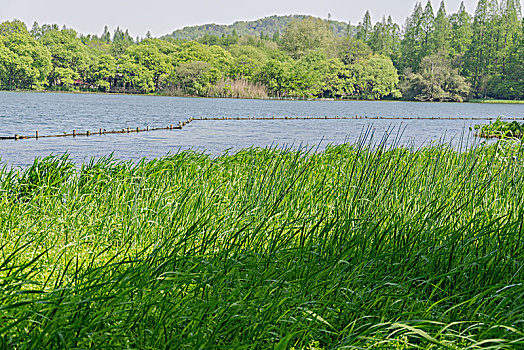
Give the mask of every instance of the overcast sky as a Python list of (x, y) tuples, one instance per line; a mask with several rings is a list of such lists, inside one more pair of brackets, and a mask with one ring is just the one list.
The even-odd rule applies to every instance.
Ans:
[[(101, 34), (105, 24), (112, 30), (118, 26), (124, 29), (129, 29), (131, 35), (143, 37), (149, 29), (154, 37), (170, 33), (174, 30), (188, 26), (209, 23), (230, 24), (238, 20), (252, 20), (271, 15), (304, 14), (327, 18), (329, 12), (333, 19), (356, 24), (361, 20), (366, 10), (370, 11), (374, 23), (385, 15), (390, 15), (398, 23), (404, 23), (405, 18), (412, 12), (416, 0), (397, 1), (387, 0), (371, 0), (367, 1), (355, 0), (267, 0), (260, 1), (222, 0), (90, 0), (0, 0), (0, 22), (16, 18), (25, 22), (30, 29), (33, 22), (46, 23), (55, 23), (76, 29), (80, 33)], [(446, 0), (448, 13), (457, 11), (461, 0)], [(464, 0), (467, 9), (470, 13), (474, 12), (477, 0)], [(440, 0), (432, 0), (433, 8), (437, 10)]]

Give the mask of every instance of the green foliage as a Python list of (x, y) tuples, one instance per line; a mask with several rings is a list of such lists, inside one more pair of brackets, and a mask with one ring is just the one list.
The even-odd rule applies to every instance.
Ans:
[(176, 81), (186, 95), (205, 95), (210, 87), (220, 79), (220, 74), (217, 69), (212, 67), (210, 63), (201, 61), (192, 61), (185, 63), (180, 63), (176, 68)]
[(90, 78), (93, 82), (105, 91), (110, 90), (111, 82), (117, 74), (116, 60), (112, 56), (108, 55), (100, 55), (93, 61), (93, 65), (90, 71), (92, 75)]
[(366, 11), (362, 22), (359, 23), (356, 29), (356, 38), (361, 41), (366, 42), (371, 38), (372, 33), (374, 30), (372, 23), (371, 18), (369, 11)]
[[(0, 170), (0, 249), (3, 256), (0, 271), (0, 343), (3, 348), (63, 348), (216, 349), (221, 348), (288, 349), (487, 349), (518, 349), (524, 346), (522, 329), (524, 264), (522, 226), (524, 207), (523, 149), (519, 144), (503, 142), (458, 152), (442, 145), (420, 149), (375, 147), (362, 143), (329, 147), (323, 153), (277, 149), (247, 149), (217, 157), (188, 152), (150, 161), (122, 163), (106, 158), (76, 167), (55, 158), (41, 160), (29, 171)], [(12, 183), (29, 184), (15, 188)]]
[(442, 53), (426, 57), (422, 60), (420, 73), (413, 73), (408, 69), (404, 75), (404, 80), (401, 86), (403, 95), (409, 98), (421, 101), (450, 101), (461, 102), (469, 96), (470, 86), (460, 74), (457, 68), (453, 68), (450, 60)]
[(459, 10), (457, 13), (451, 15), (449, 20), (452, 28), (451, 39), (451, 54), (459, 59), (459, 62), (461, 62), (465, 54), (469, 48), (471, 44), (472, 36), (472, 18), (466, 10), (463, 2), (461, 2)]
[(49, 51), (34, 39), (20, 23), (16, 22), (5, 22), (0, 27), (0, 44), (0, 86), (5, 89), (16, 89), (20, 88), (25, 89), (40, 88), (47, 84), (47, 76), (52, 69), (51, 58)]
[(327, 48), (333, 40), (333, 34), (330, 29), (329, 24), (325, 21), (317, 18), (307, 17), (305, 19), (299, 20), (293, 20), (286, 28), (285, 32), (283, 33), (280, 45), (282, 49), (292, 57), (298, 59), (302, 57), (310, 51)]
[(397, 87), (399, 80), (397, 72), (390, 58), (382, 55), (372, 55), (369, 59), (357, 61), (354, 66), (350, 68), (355, 80), (354, 84), (355, 88), (355, 97), (373, 100), (389, 96), (394, 98), (398, 98), (402, 96)]
[(475, 125), (474, 129), (476, 130), (476, 136), (487, 138), (522, 138), (524, 135), (524, 123), (520, 123), (516, 121), (508, 122), (510, 121), (504, 121), (499, 118), (495, 122), (487, 124), (481, 124)]
[(438, 11), (436, 16), (434, 20), (434, 30), (430, 34), (430, 46), (431, 52), (439, 52), (449, 54), (451, 49), (452, 27), (449, 19), (446, 12), (444, 0), (442, 0)]
[[(133, 38), (129, 35), (128, 30), (124, 31), (118, 27), (114, 30), (111, 47), (111, 51), (112, 55), (118, 58), (126, 52), (127, 48), (135, 44)], [(107, 40), (107, 33), (106, 38)]]
[(362, 59), (367, 59), (371, 57), (373, 53), (371, 49), (367, 44), (360, 40), (351, 38), (340, 38), (335, 41), (334, 50), (336, 58), (337, 57), (346, 65), (351, 65)]
[(73, 84), (74, 80), (83, 79), (87, 76), (92, 57), (86, 47), (78, 37), (76, 32), (72, 29), (64, 29), (60, 30), (53, 29), (45, 32), (39, 40), (51, 53), (53, 68), (49, 76), (49, 81), (50, 85), (55, 85), (68, 86)]
[(259, 75), (263, 67), (267, 62), (269, 58), (265, 50), (250, 46), (245, 45), (241, 46), (236, 45), (230, 47), (229, 52), (231, 53), (232, 59), (230, 71), (230, 76), (237, 78), (243, 77), (250, 81), (255, 81), (257, 76)]
[[(356, 28), (344, 23), (307, 16), (273, 16), (250, 22), (237, 22), (231, 26), (209, 25), (185, 28), (161, 39), (133, 40), (126, 29), (115, 28), (112, 37), (106, 25), (102, 35), (78, 35), (75, 31), (54, 25), (34, 23), (29, 33), (24, 23), (17, 20), (0, 24), (0, 89), (42, 89), (79, 90), (140, 93), (156, 92), (161, 94), (215, 96), (265, 96), (278, 97), (375, 99), (382, 98), (401, 98), (398, 84), (400, 71), (404, 98), (428, 101), (461, 101), (471, 98), (524, 100), (524, 27), (520, 2), (516, 0), (479, 0), (473, 18), (462, 2), (457, 13), (447, 15), (445, 2), (441, 1), (436, 15), (430, 0), (424, 5), (418, 2), (402, 28), (386, 16), (373, 25), (369, 10)], [(48, 60), (50, 53), (52, 58), (51, 66)]]
[(423, 10), (421, 4), (417, 2), (411, 16), (407, 18), (404, 27), (404, 37), (401, 43), (401, 50), (402, 56), (400, 60), (401, 66), (400, 65), (402, 71), (406, 68), (411, 68), (414, 72), (418, 71), (421, 61), (424, 56), (423, 43), (424, 37), (421, 24), (422, 22)]
[(400, 57), (401, 30), (397, 23), (394, 24), (390, 15), (387, 19), (384, 17), (381, 22), (377, 22), (373, 28), (368, 41), (370, 48), (376, 53), (385, 55), (391, 58), (396, 63)]
[(153, 91), (161, 86), (159, 85), (171, 74), (174, 69), (169, 56), (166, 54), (161, 52), (159, 48), (148, 40), (146, 40), (137, 45), (131, 46), (126, 50), (120, 61), (123, 65), (135, 64), (141, 66), (140, 70), (147, 73), (148, 75), (152, 77), (152, 81), (147, 83), (148, 87), (146, 92)]
[[(176, 30), (168, 36), (175, 39), (188, 40), (202, 40), (205, 36), (218, 38), (220, 40), (223, 36), (228, 37), (242, 37), (246, 36), (257, 37), (265, 36), (271, 38), (276, 42), (279, 42), (280, 34), (284, 32), (285, 28), (294, 20), (302, 20), (308, 17), (303, 15), (283, 16), (278, 16), (274, 15), (253, 21), (238, 21), (231, 25), (227, 25), (207, 24), (199, 26), (194, 26), (186, 27), (182, 29)], [(330, 20), (330, 24), (334, 34), (337, 36), (347, 36), (347, 23)], [(212, 43), (219, 45), (221, 43)]]

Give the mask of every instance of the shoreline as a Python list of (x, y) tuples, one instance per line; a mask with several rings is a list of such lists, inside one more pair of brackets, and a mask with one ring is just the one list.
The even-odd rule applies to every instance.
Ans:
[(216, 99), (247, 100), (289, 101), (313, 101), (352, 102), (402, 102), (425, 103), (450, 104), (504, 104), (524, 104), (524, 100), (510, 100), (488, 99), (472, 99), (464, 102), (434, 101), (424, 101), (397, 99), (381, 99), (377, 100), (355, 99), (316, 98), (289, 97), (285, 98), (272, 97), (264, 98), (250, 98), (228, 97), (217, 97), (192, 95), (182, 96), (177, 96), (159, 93), (146, 93), (142, 94), (115, 92), (103, 92), (81, 91), (64, 91), (42, 90), (0, 90), (0, 92), (27, 93), (46, 93), (69, 94), (105, 95), (136, 96), (151, 96), (166, 97), (189, 98)]

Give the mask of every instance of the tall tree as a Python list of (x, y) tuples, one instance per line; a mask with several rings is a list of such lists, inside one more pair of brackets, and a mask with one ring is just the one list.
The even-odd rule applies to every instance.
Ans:
[(377, 53), (389, 56), (394, 62), (398, 61), (400, 46), (400, 29), (398, 25), (392, 21), (391, 15), (387, 20), (383, 17), (382, 21), (375, 24), (368, 43), (375, 53)]
[(104, 31), (101, 37), (101, 40), (108, 44), (111, 43), (111, 35), (108, 29), (108, 28), (107, 24), (104, 28)]
[(401, 62), (400, 66), (401, 70), (408, 68), (410, 68), (414, 71), (418, 71), (423, 54), (422, 41), (423, 43), (423, 31), (421, 25), (423, 13), (424, 12), (421, 4), (417, 2), (412, 14), (406, 20), (404, 27), (404, 37), (401, 43)]
[(493, 30), (492, 26), (493, 22), (493, 12), (492, 3), (487, 0), (479, 0), (474, 16), (472, 28), (473, 34), (471, 43), (467, 53), (465, 67), (467, 76), (470, 78), (474, 92), (479, 96), (486, 97), (486, 88), (490, 70), (492, 50), (493, 46), (491, 42)]
[(524, 69), (523, 65), (524, 59), (524, 45), (523, 24), (520, 20), (521, 16), (521, 10), (520, 5), (514, 0), (507, 0), (502, 3), (500, 23), (501, 35), (500, 46), (497, 52), (497, 69), (490, 82), (488, 94), (492, 97), (498, 98), (517, 99), (524, 98)]
[(465, 54), (470, 46), (472, 38), (472, 16), (467, 12), (463, 0), (459, 6), (459, 11), (450, 17), (451, 28), (451, 54), (454, 58), (454, 63), (462, 67), (463, 58)]
[(433, 53), (439, 52), (443, 52), (447, 54), (450, 52), (451, 44), (451, 25), (446, 13), (445, 4), (443, 0), (442, 0), (440, 4), (439, 9), (435, 18), (434, 23), (434, 29), (431, 35), (431, 42), (430, 46)]
[(518, 37), (520, 33), (520, 22), (521, 14), (520, 1), (512, 0), (503, 0), (501, 8), (501, 38), (500, 49), (498, 50), (500, 62), (500, 75), (506, 76), (508, 63), (510, 52), (515, 43), (515, 41)]
[(428, 0), (422, 14), (421, 20), (420, 24), (422, 32), (422, 55), (425, 56), (431, 54), (432, 49), (431, 45), (430, 38), (434, 30), (435, 22), (435, 17), (432, 5), (430, 0)]
[(356, 37), (360, 40), (366, 42), (370, 39), (371, 34), (373, 30), (373, 27), (371, 17), (369, 11), (366, 11), (365, 15), (364, 16), (363, 21), (358, 24)]

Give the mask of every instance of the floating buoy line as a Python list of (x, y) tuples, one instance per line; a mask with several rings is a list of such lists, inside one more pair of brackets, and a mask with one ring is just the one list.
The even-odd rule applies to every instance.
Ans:
[(515, 120), (524, 120), (524, 118), (490, 117), (486, 118), (472, 117), (395, 117), (341, 116), (324, 116), (318, 117), (308, 116), (304, 117), (294, 116), (249, 117), (247, 117), (192, 117), (175, 125), (172, 124), (166, 127), (152, 127), (148, 126), (144, 128), (131, 128), (129, 127), (117, 130), (108, 130), (101, 128), (97, 131), (78, 131), (75, 129), (70, 133), (65, 132), (61, 134), (41, 135), (37, 129), (33, 135), (22, 135), (16, 134), (13, 136), (0, 136), (0, 140), (16, 140), (63, 137), (73, 137), (112, 134), (121, 134), (147, 132), (162, 130), (179, 130), (188, 124), (195, 120), (202, 121), (233, 120), (321, 120), (352, 119), (390, 120), (494, 120), (498, 119)]

